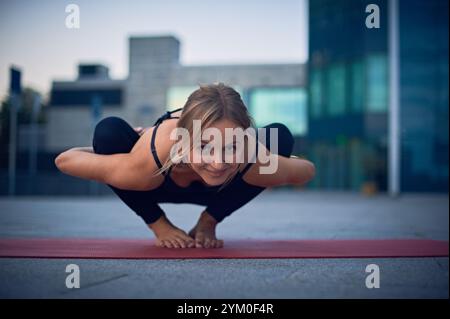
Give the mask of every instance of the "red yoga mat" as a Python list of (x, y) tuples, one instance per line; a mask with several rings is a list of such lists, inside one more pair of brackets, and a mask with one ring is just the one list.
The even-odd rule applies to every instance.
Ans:
[(256, 240), (252, 239), (232, 240), (226, 240), (224, 248), (216, 249), (197, 248), (179, 249), (172, 249), (156, 247), (153, 240), (143, 239), (79, 239), (57, 238), (39, 238), (23, 239), (0, 239), (0, 257), (53, 258), (114, 259), (195, 259), (218, 258), (222, 259), (233, 258), (355, 258), (382, 257), (427, 257), (448, 256), (449, 250), (448, 241), (425, 240), (419, 239), (353, 240)]

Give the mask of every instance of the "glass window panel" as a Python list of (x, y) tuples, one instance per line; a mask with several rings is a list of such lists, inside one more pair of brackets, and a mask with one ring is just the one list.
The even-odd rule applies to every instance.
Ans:
[[(188, 98), (193, 92), (199, 88), (199, 86), (178, 86), (174, 87), (170, 87), (167, 93), (167, 110), (170, 111), (179, 108), (184, 107), (185, 104)], [(241, 99), (244, 101), (243, 93), (241, 88), (237, 86), (232, 86), (234, 90), (235, 90), (241, 95)]]
[(387, 59), (385, 55), (375, 55), (367, 57), (367, 110), (370, 112), (387, 112), (388, 94), (388, 84), (387, 63)]
[(311, 76), (310, 94), (311, 104), (310, 102), (311, 110), (311, 116), (314, 118), (319, 118), (323, 112), (322, 111), (323, 100), (322, 79), (322, 71), (318, 69), (312, 71)]
[(191, 93), (198, 89), (198, 86), (185, 86), (181, 87), (171, 87), (167, 92), (167, 110), (170, 111), (184, 106), (187, 100)]
[(364, 76), (364, 64), (360, 61), (356, 61), (351, 64), (351, 78), (352, 76), (351, 85), (351, 101), (352, 111), (356, 113), (360, 113), (363, 109), (364, 101), (364, 83), (365, 85)]
[(249, 105), (250, 111), (258, 127), (264, 126), (273, 122), (279, 122), (285, 124), (291, 131), (295, 135), (305, 135), (307, 132), (307, 94), (304, 88), (258, 88), (252, 90), (249, 97)]
[(328, 84), (327, 101), (328, 107), (327, 109), (330, 116), (340, 115), (344, 113), (346, 109), (346, 78), (345, 65), (341, 64), (331, 66), (328, 72)]

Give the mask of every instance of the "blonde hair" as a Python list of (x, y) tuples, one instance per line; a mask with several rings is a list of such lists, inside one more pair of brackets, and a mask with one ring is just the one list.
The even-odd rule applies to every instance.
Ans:
[[(198, 138), (193, 136), (193, 121), (200, 118), (202, 130), (209, 127), (213, 126), (215, 122), (225, 119), (229, 120), (245, 130), (250, 127), (255, 128), (254, 120), (249, 113), (247, 108), (243, 102), (239, 93), (232, 88), (221, 82), (203, 85), (199, 83), (199, 88), (190, 94), (183, 108), (177, 124), (177, 128), (183, 128), (187, 130), (192, 138)], [(161, 168), (157, 170), (156, 175), (161, 174), (174, 165), (178, 165), (183, 157), (187, 156), (193, 147), (191, 142), (190, 148), (183, 147), (184, 152), (177, 155), (172, 159), (170, 155)], [(223, 189), (236, 175), (240, 169), (240, 164), (235, 172), (228, 177), (219, 190)]]

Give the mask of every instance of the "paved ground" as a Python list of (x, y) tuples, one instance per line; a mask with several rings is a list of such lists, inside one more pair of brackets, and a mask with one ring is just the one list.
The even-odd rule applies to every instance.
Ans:
[[(368, 298), (449, 298), (448, 258), (319, 259), (199, 260), (113, 260), (20, 259), (3, 258), (0, 262), (0, 298), (88, 298), (95, 297), (118, 298)], [(381, 195), (367, 198), (358, 194), (329, 192), (305, 192), (278, 190), (265, 192), (220, 224), (219, 234), (225, 241), (230, 238), (424, 238), (449, 240), (448, 195), (407, 195), (394, 199)], [(137, 216), (115, 197), (92, 198), (60, 198), (22, 198), (16, 199), (0, 198), (0, 237), (117, 237), (132, 238), (153, 237), (150, 232)], [(186, 230), (192, 226), (203, 207), (194, 205), (162, 204), (163, 208), (174, 223)], [(65, 287), (65, 266), (73, 262), (81, 267), (81, 289), (70, 290)], [(372, 263), (378, 264), (381, 272), (381, 288), (368, 290), (365, 285), (365, 267)]]

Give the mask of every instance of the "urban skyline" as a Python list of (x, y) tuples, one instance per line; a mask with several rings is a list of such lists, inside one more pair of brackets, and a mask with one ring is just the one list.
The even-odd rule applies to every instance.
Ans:
[[(307, 59), (307, 4), (305, 0), (257, 1), (215, 3), (212, 9), (206, 0), (155, 2), (135, 1), (131, 7), (124, 1), (116, 1), (111, 5), (104, 1), (75, 1), (80, 9), (80, 29), (67, 29), (64, 23), (67, 14), (64, 7), (69, 3), (52, 1), (27, 2), (19, 1), (0, 1), (0, 42), (2, 46), (0, 57), (0, 72), (6, 75), (11, 64), (22, 67), (24, 85), (29, 86), (45, 94), (50, 91), (51, 80), (76, 78), (76, 66), (80, 63), (101, 63), (109, 66), (112, 78), (123, 79), (128, 75), (127, 52), (127, 37), (142, 35), (150, 36), (171, 34), (180, 39), (183, 44), (180, 54), (180, 62), (184, 65), (272, 63), (305, 63)], [(0, 79), (0, 98), (4, 98), (7, 92), (8, 79), (3, 75)], [(15, 24), (17, 15), (27, 23)]]

